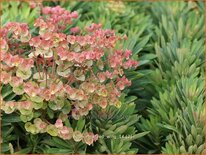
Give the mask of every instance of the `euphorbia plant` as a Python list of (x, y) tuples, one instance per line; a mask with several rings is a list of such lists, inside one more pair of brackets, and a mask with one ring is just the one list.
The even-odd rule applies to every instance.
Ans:
[[(7, 101), (3, 101), (2, 108), (5, 113), (9, 114), (15, 111), (19, 113), (22, 121), (25, 122), (25, 130), (33, 134), (44, 133), (48, 133), (52, 136), (57, 136), (63, 139), (68, 140), (72, 139), (77, 142), (81, 141), (89, 145), (98, 139), (98, 134), (94, 134), (85, 127), (83, 132), (73, 129), (70, 125), (69, 120), (73, 118), (77, 120), (88, 115), (90, 110), (95, 106), (99, 106), (104, 109), (108, 106), (121, 106), (119, 99), (121, 92), (126, 86), (130, 86), (131, 82), (124, 76), (124, 70), (137, 66), (137, 62), (129, 58), (133, 53), (129, 50), (123, 50), (118, 42), (127, 38), (117, 36), (114, 31), (102, 28), (101, 24), (94, 24), (82, 30), (78, 27), (74, 27), (70, 29), (70, 34), (63, 33), (70, 23), (79, 17), (77, 12), (70, 12), (58, 6), (56, 7), (45, 7), (41, 9), (41, 16), (35, 21), (34, 26), (38, 33), (32, 33), (26, 23), (8, 23), (0, 30), (1, 42), (1, 55), (0, 59), (2, 68), (1, 75), (1, 82), (6, 85), (8, 84), (12, 86), (13, 92), (20, 96), (20, 100)], [(48, 109), (54, 116), (48, 114)]]

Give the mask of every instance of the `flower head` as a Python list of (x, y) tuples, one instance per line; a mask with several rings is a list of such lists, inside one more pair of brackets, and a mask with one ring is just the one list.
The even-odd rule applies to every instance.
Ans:
[(78, 142), (82, 140), (83, 136), (81, 132), (79, 131), (74, 131), (73, 133), (73, 137), (74, 141)]
[(57, 128), (63, 128), (63, 124), (61, 119), (57, 119), (55, 125)]
[(83, 134), (83, 141), (88, 145), (94, 144), (92, 143), (98, 139), (98, 135), (95, 135), (91, 132), (87, 132)]
[(72, 138), (73, 134), (73, 129), (65, 126), (63, 126), (63, 128), (59, 130), (59, 133), (58, 133), (60, 137), (66, 140), (68, 140)]
[(11, 79), (11, 74), (3, 71), (2, 73), (1, 71), (1, 79), (0, 79), (3, 84), (7, 84), (11, 81), (12, 77)]

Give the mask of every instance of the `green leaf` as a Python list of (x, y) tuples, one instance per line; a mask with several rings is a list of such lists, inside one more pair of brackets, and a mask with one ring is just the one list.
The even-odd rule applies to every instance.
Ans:
[(130, 96), (125, 99), (126, 101), (123, 103), (128, 104), (136, 100), (138, 98), (135, 96)]
[(67, 145), (69, 144), (64, 140), (60, 138), (56, 137), (52, 137), (53, 142), (59, 146), (61, 147), (59, 148), (67, 149), (71, 149), (71, 145)]
[(68, 114), (71, 110), (71, 103), (67, 100), (66, 99), (65, 104), (62, 110), (62, 111), (64, 114)]
[(2, 117), (2, 122), (6, 122), (10, 123), (21, 122), (21, 120), (18, 114), (12, 113), (14, 114), (4, 115)]
[(144, 37), (135, 47), (133, 51), (133, 56), (137, 54), (139, 51), (139, 49), (143, 48), (147, 43), (149, 40), (151, 36), (152, 35), (147, 35), (149, 36)]
[(4, 98), (10, 95), (11, 93), (12, 95), (12, 87), (9, 85), (3, 85), (1, 92), (3, 98)]
[(48, 133), (52, 136), (57, 136), (58, 134), (58, 129), (53, 125), (48, 125), (46, 130), (47, 132)]
[(32, 71), (31, 70), (27, 70), (17, 69), (16, 74), (16, 76), (21, 78), (25, 80), (26, 80), (32, 75)]
[(22, 115), (21, 113), (20, 118), (23, 122), (26, 122), (32, 120), (33, 116), (33, 113), (26, 115)]
[(177, 129), (173, 126), (166, 124), (168, 125), (165, 125), (158, 123), (159, 126), (163, 128), (171, 130), (181, 135), (181, 133), (182, 132), (178, 131), (178, 129)]
[(114, 132), (116, 133), (123, 134), (128, 128), (128, 126), (127, 125), (123, 125), (117, 128), (116, 129)]
[(154, 59), (158, 56), (155, 54), (144, 54), (141, 58), (140, 56), (140, 60), (149, 60)]
[(124, 142), (128, 141), (132, 141), (136, 139), (140, 138), (148, 134), (149, 132), (150, 134), (150, 131), (146, 131), (146, 132), (139, 133), (131, 136), (131, 137), (123, 139), (123, 141), (126, 141)]
[(21, 149), (20, 151), (14, 152), (14, 154), (27, 154), (31, 153), (32, 149), (32, 147), (28, 147), (28, 148)]
[(81, 133), (85, 125), (85, 119), (79, 119), (76, 126), (76, 130), (80, 131)]
[(73, 150), (67, 149), (53, 148), (48, 148), (50, 149), (46, 149), (45, 152), (46, 153), (48, 153), (51, 154), (49, 153), (54, 154), (68, 154), (73, 153)]
[(54, 118), (54, 114), (53, 110), (52, 110), (49, 108), (47, 108), (47, 114), (51, 120), (52, 119)]
[(9, 151), (9, 143), (3, 143), (1, 146), (1, 153), (5, 153)]

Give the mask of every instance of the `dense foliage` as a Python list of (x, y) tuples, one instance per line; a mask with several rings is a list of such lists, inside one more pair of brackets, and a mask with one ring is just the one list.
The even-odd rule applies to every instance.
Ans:
[(60, 154), (79, 153), (123, 154), (138, 153), (191, 154), (205, 154), (205, 129), (204, 125), (205, 113), (205, 92), (204, 69), (205, 61), (204, 2), (123, 2), (81, 2), (53, 1), (40, 3), (12, 2), (2, 2), (1, 34), (1, 128), (2, 134), (1, 147), (1, 153), (56, 153)]

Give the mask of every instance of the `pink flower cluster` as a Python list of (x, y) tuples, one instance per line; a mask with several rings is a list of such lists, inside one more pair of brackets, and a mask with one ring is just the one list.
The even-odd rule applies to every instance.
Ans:
[[(51, 135), (58, 136), (64, 139), (70, 139), (72, 138), (76, 141), (82, 141), (89, 145), (97, 140), (97, 136), (92, 133), (88, 132), (81, 133), (63, 125), (63, 121), (58, 119), (55, 124), (49, 123), (46, 116), (42, 115), (43, 121), (39, 119), (35, 119), (34, 124), (30, 122), (34, 117), (35, 112), (45, 113), (45, 109), (50, 109), (58, 116), (62, 114), (72, 117), (77, 120), (89, 114), (93, 107), (98, 106), (104, 109), (110, 106), (120, 107), (122, 102), (118, 101), (122, 91), (126, 87), (131, 85), (131, 81), (128, 80), (124, 74), (124, 69), (134, 68), (138, 65), (136, 61), (131, 59), (132, 51), (128, 50), (116, 49), (117, 43), (125, 38), (116, 35), (114, 31), (106, 29), (102, 29), (101, 24), (93, 24), (81, 31), (86, 31), (86, 35), (77, 35), (76, 33), (81, 30), (76, 27), (70, 31), (74, 34), (70, 35), (64, 34), (63, 31), (72, 20), (78, 17), (78, 12), (71, 13), (59, 6), (55, 7), (46, 7), (42, 9), (43, 16), (39, 17), (36, 21), (34, 25), (39, 28), (39, 35), (32, 36), (27, 25), (19, 23), (9, 23), (0, 30), (1, 42), (1, 55), (0, 60), (2, 65), (2, 69), (0, 81), (4, 84), (11, 84), (14, 93), (22, 97), (20, 101), (3, 102), (2, 108), (8, 115), (16, 110), (20, 111), (22, 121), (27, 122), (26, 128), (28, 132), (35, 133), (47, 132)], [(20, 52), (15, 52), (11, 45), (18, 44), (18, 50), (24, 49), (26, 51)]]
[(18, 110), (23, 114), (33, 109), (33, 105), (32, 102), (28, 101), (22, 101), (18, 102), (12, 101), (4, 102), (3, 100), (2, 108), (5, 112), (5, 113), (9, 114), (15, 111), (16, 110)]
[(73, 130), (71, 127), (64, 126), (62, 121), (61, 119), (57, 119), (55, 124), (53, 125), (47, 123), (43, 121), (39, 118), (35, 118), (37, 119), (34, 119), (34, 124), (30, 123), (32, 122), (27, 122), (25, 125), (25, 127), (28, 132), (37, 133), (43, 133), (47, 132), (51, 135), (54, 136), (58, 136), (65, 140), (69, 140), (72, 139), (76, 142), (80, 142), (81, 141), (89, 145), (94, 144), (92, 143), (98, 140), (98, 136), (97, 134), (95, 135), (91, 132), (84, 132), (82, 133), (79, 131), (78, 130), (74, 131)]
[(64, 31), (68, 24), (72, 24), (72, 19), (74, 19), (78, 18), (78, 12), (75, 11), (70, 13), (71, 12), (69, 12), (63, 8), (59, 7), (61, 6), (58, 6), (54, 7), (46, 7), (42, 8), (42, 12), (44, 15), (36, 20), (34, 26), (39, 27), (40, 29), (40, 34), (44, 34), (46, 32), (59, 32)]
[(10, 23), (8, 23), (5, 28), (6, 31), (12, 33), (12, 37), (22, 42), (28, 42), (30, 40), (31, 36), (31, 34), (30, 34), (28, 25), (26, 23), (22, 23), (12, 22)]

